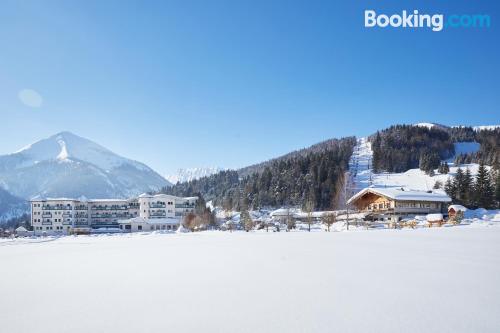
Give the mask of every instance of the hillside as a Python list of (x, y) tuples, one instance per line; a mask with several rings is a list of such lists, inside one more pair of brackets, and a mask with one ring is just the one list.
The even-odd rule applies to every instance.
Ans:
[[(454, 157), (454, 163), (478, 163), (482, 162), (488, 165), (498, 165), (500, 158), (500, 128), (493, 126), (466, 127), (462, 126), (452, 127), (427, 123), (420, 123), (415, 125), (396, 125), (380, 131), (369, 137), (373, 154), (373, 168), (375, 172), (404, 172), (410, 169), (419, 168), (425, 171), (430, 171), (437, 168), (441, 161)], [(456, 154), (454, 143), (458, 142), (468, 142), (479, 144), (479, 150), (472, 152), (460, 152)]]
[(0, 223), (12, 218), (19, 216), (26, 212), (28, 208), (28, 202), (20, 198), (14, 196), (5, 190), (0, 187)]
[(41, 140), (13, 154), (0, 156), (0, 186), (12, 194), (25, 199), (36, 197), (79, 197), (84, 196), (88, 198), (124, 198), (139, 194), (146, 191), (154, 191), (170, 184), (162, 177), (147, 166), (139, 162), (122, 157), (99, 145), (89, 140), (68, 132), (62, 132), (45, 139)]
[(163, 192), (176, 195), (187, 196), (202, 194), (206, 200), (212, 200), (214, 204), (230, 209), (253, 208), (275, 206), (303, 205), (307, 202), (315, 209), (326, 209), (336, 206), (339, 193), (342, 186), (345, 172), (348, 168), (348, 162), (355, 144), (355, 137), (340, 139), (332, 139), (301, 150), (295, 151), (277, 158), (255, 165), (235, 171), (231, 170), (220, 172), (211, 176), (176, 185), (163, 189)]
[[(477, 172), (479, 161), (491, 166), (497, 165), (498, 157), (500, 130), (499, 126), (471, 127), (458, 126), (452, 127), (430, 123), (421, 123), (414, 125), (396, 125), (377, 132), (369, 137), (356, 140), (352, 138), (327, 140), (307, 148), (295, 151), (277, 158), (237, 170), (231, 170), (220, 172), (211, 176), (176, 185), (162, 191), (178, 195), (194, 195), (199, 193), (216, 205), (230, 209), (289, 206), (303, 206), (312, 201), (315, 209), (328, 209), (341, 207), (346, 197), (368, 186), (396, 186), (428, 191), (433, 189), (437, 182), (443, 184), (455, 175), (459, 168), (469, 168), (473, 175)], [(437, 168), (442, 161), (448, 161), (450, 168), (449, 174), (439, 174)], [(343, 171), (350, 171), (345, 193), (343, 193), (344, 180)]]

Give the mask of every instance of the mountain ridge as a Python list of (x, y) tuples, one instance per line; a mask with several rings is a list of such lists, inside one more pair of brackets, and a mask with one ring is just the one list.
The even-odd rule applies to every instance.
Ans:
[(83, 196), (91, 198), (123, 198), (149, 191), (153, 191), (170, 184), (167, 180), (143, 163), (123, 157), (92, 141), (67, 131), (63, 131), (27, 146), (14, 153), (0, 156), (0, 187), (14, 195), (28, 200), (35, 197), (78, 197)]

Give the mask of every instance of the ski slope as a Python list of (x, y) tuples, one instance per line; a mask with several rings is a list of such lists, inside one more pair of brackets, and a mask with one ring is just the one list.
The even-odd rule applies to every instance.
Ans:
[[(355, 193), (369, 186), (380, 187), (401, 187), (414, 190), (428, 191), (433, 190), (435, 183), (439, 181), (443, 186), (448, 179), (455, 176), (459, 167), (464, 170), (469, 169), (474, 177), (477, 174), (479, 165), (474, 163), (456, 165), (453, 163), (454, 157), (447, 160), (451, 171), (447, 174), (439, 174), (436, 168), (434, 177), (429, 175), (417, 168), (401, 173), (373, 173), (371, 167), (371, 163), (373, 156), (370, 143), (367, 138), (359, 138), (353, 152), (349, 165), (349, 179), (347, 189), (351, 196)], [(479, 149), (479, 144), (475, 142), (457, 142), (455, 146), (456, 155), (477, 152)], [(443, 192), (442, 188), (436, 192)]]
[(371, 144), (366, 137), (356, 139), (357, 143), (355, 147), (349, 163), (349, 169), (350, 179), (348, 189), (348, 191), (353, 194), (359, 191), (364, 188), (369, 187), (372, 183), (373, 173), (372, 175), (371, 163), (373, 156), (371, 148)]

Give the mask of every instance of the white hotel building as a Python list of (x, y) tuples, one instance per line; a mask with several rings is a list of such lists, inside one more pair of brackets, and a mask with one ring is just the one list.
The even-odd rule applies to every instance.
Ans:
[(193, 212), (198, 197), (179, 197), (163, 194), (151, 195), (143, 194), (136, 198), (128, 199), (110, 199), (80, 200), (64, 198), (50, 199), (37, 199), (31, 200), (31, 222), (35, 234), (63, 234), (71, 232), (84, 233), (92, 232), (121, 231), (125, 232), (159, 230), (175, 230), (180, 224), (182, 217), (188, 213)]

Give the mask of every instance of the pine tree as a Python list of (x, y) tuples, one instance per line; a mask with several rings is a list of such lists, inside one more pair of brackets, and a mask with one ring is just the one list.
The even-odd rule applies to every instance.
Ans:
[(453, 187), (456, 201), (461, 204), (464, 204), (464, 199), (463, 194), (464, 194), (463, 190), (464, 174), (462, 169), (458, 168), (457, 172), (453, 180)]
[(500, 170), (497, 170), (496, 173), (495, 191), (495, 197), (496, 205), (497, 209), (500, 209)]
[(495, 206), (494, 201), (495, 190), (493, 184), (493, 182), (487, 169), (482, 162), (479, 167), (474, 189), (474, 198), (475, 206), (483, 208), (490, 209)]
[(465, 173), (463, 177), (462, 185), (460, 189), (463, 204), (466, 206), (472, 206), (473, 204), (473, 178), (472, 176), (469, 168), (467, 168)]
[(443, 167), (444, 174), (448, 174), (450, 170), (449, 166), (447, 162), (444, 162)]

